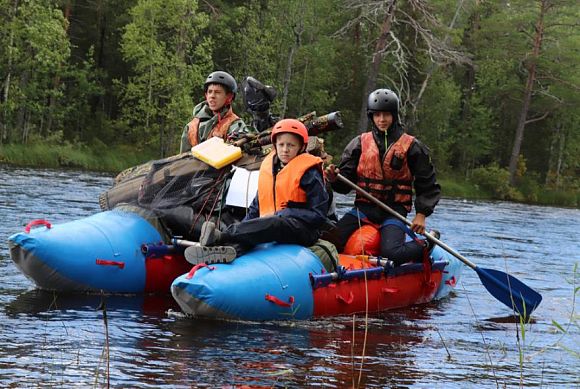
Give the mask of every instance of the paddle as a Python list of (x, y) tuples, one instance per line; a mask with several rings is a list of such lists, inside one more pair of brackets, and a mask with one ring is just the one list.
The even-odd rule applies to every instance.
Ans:
[[(428, 240), (436, 244), (471, 268), (476, 271), (482, 283), (489, 293), (498, 300), (524, 317), (528, 317), (541, 302), (542, 296), (537, 292), (520, 281), (516, 278), (506, 273), (492, 269), (481, 268), (430, 234), (424, 233)], [(337, 174), (337, 179), (354, 189), (364, 197), (392, 215), (410, 227), (412, 223), (404, 217), (357, 185), (340, 174)]]

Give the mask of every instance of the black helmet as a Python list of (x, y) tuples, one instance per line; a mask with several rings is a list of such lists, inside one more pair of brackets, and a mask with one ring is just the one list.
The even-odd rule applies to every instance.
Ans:
[(248, 75), (241, 83), (241, 87), (244, 104), (249, 112), (265, 112), (269, 110), (271, 103), (275, 98), (277, 93), (273, 86), (265, 85), (256, 79)]
[(227, 91), (231, 92), (235, 95), (237, 91), (237, 84), (234, 78), (229, 73), (222, 71), (215, 71), (210, 74), (207, 78), (204, 84), (204, 92), (206, 92), (210, 84), (219, 84), (225, 87)]
[(378, 89), (369, 94), (367, 104), (367, 114), (370, 118), (374, 112), (389, 112), (393, 114), (394, 121), (398, 121), (399, 103), (399, 99), (396, 93), (389, 89)]

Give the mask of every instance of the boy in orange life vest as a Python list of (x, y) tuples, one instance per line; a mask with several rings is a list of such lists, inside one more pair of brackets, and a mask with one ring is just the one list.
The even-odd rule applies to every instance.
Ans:
[(214, 136), (222, 137), (224, 140), (235, 140), (252, 130), (246, 126), (243, 120), (236, 115), (233, 111), (231, 105), (236, 96), (237, 88), (237, 84), (234, 78), (226, 72), (222, 71), (215, 71), (208, 76), (204, 84), (204, 88), (205, 100), (194, 107), (193, 114), (193, 118), (185, 127), (181, 138), (180, 153), (189, 151), (193, 145), (194, 146)]
[(309, 246), (313, 245), (319, 237), (319, 229), (326, 220), (329, 197), (324, 184), (322, 165), (322, 159), (305, 152), (308, 141), (308, 133), (305, 125), (295, 119), (283, 119), (274, 125), (271, 135), (273, 150), (264, 160), (261, 165), (258, 183), (258, 191), (243, 221), (231, 225), (223, 232), (217, 230), (214, 222), (206, 221), (202, 226), (200, 238), (200, 246), (187, 248), (185, 254), (187, 260), (193, 264), (208, 263), (230, 262), (243, 253), (261, 243), (272, 242), (294, 244)]
[[(390, 89), (377, 89), (368, 96), (367, 114), (372, 124), (372, 130), (356, 137), (345, 148), (338, 168), (331, 164), (327, 170), (327, 178), (332, 184), (332, 188), (339, 193), (348, 193), (352, 188), (344, 183), (336, 181), (336, 174), (341, 174), (405, 217), (412, 209), (412, 189), (415, 188), (415, 203), (416, 215), (413, 220), (411, 229), (417, 233), (425, 233), (426, 219), (432, 213), (440, 198), (441, 189), (436, 180), (435, 171), (430, 159), (428, 148), (415, 138), (407, 134), (399, 122), (399, 97)], [(355, 200), (355, 207), (339, 220), (333, 237), (329, 237), (341, 252), (352, 233), (359, 227), (359, 223), (369, 222), (379, 226), (381, 237), (380, 255), (400, 264), (421, 259), (425, 248), (429, 248), (429, 241), (412, 241), (405, 243), (404, 224), (357, 193)], [(433, 231), (437, 238), (439, 232)]]

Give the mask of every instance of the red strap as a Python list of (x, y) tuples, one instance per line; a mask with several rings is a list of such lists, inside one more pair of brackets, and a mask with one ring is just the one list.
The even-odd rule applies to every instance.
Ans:
[(426, 247), (423, 250), (423, 261), (424, 281), (425, 285), (430, 288), (434, 287), (434, 282), (432, 279), (432, 264), (431, 260), (429, 256), (429, 252)]
[(191, 279), (199, 269), (206, 267), (211, 271), (215, 270), (215, 267), (213, 266), (208, 266), (208, 265), (204, 263), (200, 263), (192, 267), (192, 268), (189, 272), (186, 277), (186, 279)]
[(346, 299), (342, 296), (338, 294), (336, 294), (336, 299), (348, 305), (352, 303), (354, 300), (354, 295), (352, 291), (351, 292), (350, 290), (348, 299)]
[(445, 281), (445, 284), (452, 286), (450, 287), (455, 287), (457, 282), (456, 278), (454, 277), (456, 276), (452, 276), (450, 279)]
[(277, 305), (284, 307), (291, 307), (295, 300), (293, 296), (290, 296), (288, 302), (285, 302), (274, 296), (269, 294), (266, 294), (265, 298), (266, 300), (276, 304)]
[(96, 259), (96, 264), (99, 265), (106, 265), (117, 266), (121, 269), (123, 269), (125, 267), (125, 263), (123, 262), (108, 260), (100, 259)]
[(50, 222), (49, 222), (44, 219), (38, 219), (30, 222), (26, 225), (25, 230), (26, 234), (27, 232), (28, 234), (33, 226), (43, 225), (48, 229), (50, 229), (52, 227)]

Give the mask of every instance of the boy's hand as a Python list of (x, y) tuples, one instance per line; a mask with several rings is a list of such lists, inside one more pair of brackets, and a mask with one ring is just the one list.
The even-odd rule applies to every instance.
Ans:
[(334, 164), (330, 164), (326, 169), (325, 171), (326, 179), (330, 182), (332, 183), (336, 181), (337, 180), (337, 176), (340, 172), (340, 171)]
[(416, 233), (424, 234), (425, 230), (426, 224), (426, 219), (425, 215), (421, 213), (417, 213), (412, 222), (411, 229)]

